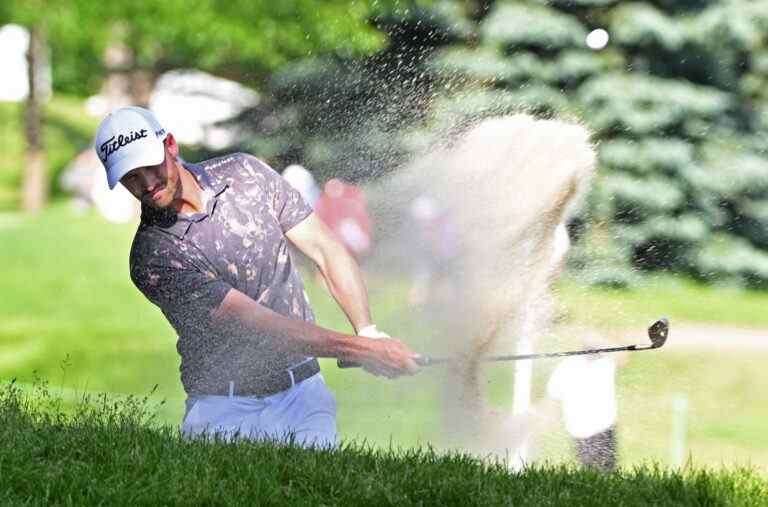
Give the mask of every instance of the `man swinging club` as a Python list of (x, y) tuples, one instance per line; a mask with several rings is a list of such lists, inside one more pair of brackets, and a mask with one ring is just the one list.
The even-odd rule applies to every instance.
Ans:
[[(364, 282), (357, 264), (295, 190), (265, 163), (250, 155), (238, 153), (194, 164), (181, 161), (174, 137), (165, 131), (151, 112), (138, 107), (127, 107), (111, 112), (99, 126), (94, 147), (106, 170), (110, 189), (121, 183), (142, 203), (142, 217), (130, 253), (130, 275), (136, 287), (159, 308), (178, 334), (177, 349), (181, 357), (181, 380), (188, 397), (182, 430), (185, 435), (205, 434), (293, 441), (305, 445), (332, 445), (336, 442), (335, 399), (324, 383), (316, 357), (332, 357), (361, 364), (368, 372), (392, 378), (417, 372), (416, 354), (404, 343), (378, 332), (372, 322)], [(330, 291), (359, 336), (355, 337), (317, 326), (300, 277), (290, 257), (286, 239), (314, 261), (325, 278)]]

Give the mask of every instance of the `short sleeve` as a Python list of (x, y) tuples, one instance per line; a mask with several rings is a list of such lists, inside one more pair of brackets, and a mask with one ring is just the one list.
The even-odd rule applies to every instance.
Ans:
[(219, 307), (231, 286), (215, 274), (201, 269), (179, 252), (164, 250), (152, 255), (140, 250), (132, 252), (130, 267), (131, 278), (136, 287), (153, 303), (172, 319), (184, 317), (189, 318), (197, 317), (207, 320), (211, 312)]
[(266, 189), (271, 200), (271, 204), (281, 228), (283, 232), (286, 232), (309, 216), (313, 210), (311, 206), (306, 202), (298, 191), (292, 186), (279, 174), (267, 164), (255, 157), (249, 156), (250, 161), (261, 169), (266, 178)]

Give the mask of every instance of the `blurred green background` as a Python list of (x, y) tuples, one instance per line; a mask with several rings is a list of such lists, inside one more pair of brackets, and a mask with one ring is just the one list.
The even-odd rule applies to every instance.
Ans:
[[(566, 278), (556, 290), (564, 324), (591, 326), (618, 335), (667, 314), (674, 324), (669, 351), (634, 355), (620, 374), (620, 438), (623, 463), (655, 458), (669, 463), (675, 400), (687, 399), (685, 449), (695, 463), (768, 463), (768, 438), (764, 433), (768, 379), (761, 362), (767, 358), (768, 300), (768, 162), (765, 155), (768, 121), (768, 3), (742, 0), (663, 0), (632, 2), (606, 0), (452, 1), (137, 1), (95, 5), (85, 0), (0, 2), (0, 26), (11, 23), (25, 27), (44, 49), (38, 55), (50, 69), (51, 92), (17, 102), (0, 102), (0, 345), (0, 376), (30, 382), (36, 374), (66, 388), (144, 394), (158, 383), (159, 395), (170, 400), (161, 417), (176, 422), (182, 410), (173, 332), (157, 311), (130, 285), (126, 258), (135, 224), (111, 225), (91, 211), (77, 211), (61, 187), (60, 176), (73, 157), (89, 146), (100, 117), (88, 113), (88, 97), (107, 94), (105, 83), (117, 75), (127, 80), (132, 102), (145, 105), (157, 81), (169, 70), (198, 69), (235, 81), (259, 93), (260, 101), (222, 122), (240, 133), (226, 148), (186, 145), (183, 152), (190, 160), (241, 149), (265, 157), (278, 169), (295, 162), (305, 164), (320, 181), (335, 176), (365, 184), (375, 182), (450, 129), (485, 116), (517, 111), (576, 120), (593, 130), (599, 157), (598, 177), (570, 229), (576, 240)], [(439, 377), (431, 372), (393, 384), (327, 366), (324, 373), (338, 395), (341, 432), (382, 444), (426, 442), (440, 432)], [(427, 347), (429, 332), (418, 312), (405, 305), (408, 273), (370, 273), (373, 311), (381, 328)], [(327, 296), (306, 277), (320, 323), (343, 331), (349, 327)], [(567, 437), (556, 428), (536, 437), (540, 459), (568, 455)], [(489, 396), (500, 406), (509, 405), (510, 368), (488, 368)], [(44, 155), (43, 188), (26, 187), (34, 148)], [(694, 330), (684, 346), (672, 347), (679, 322)], [(43, 195), (42, 207), (25, 205), (25, 191)], [(547, 364), (536, 370), (535, 394), (540, 396)], [(603, 48), (590, 38), (600, 28), (610, 36)], [(117, 64), (107, 56), (117, 47), (125, 57)], [(729, 339), (747, 329), (750, 338)]]
[[(58, 204), (36, 217), (12, 220), (4, 216), (0, 232), (4, 293), (0, 310), (0, 365), (3, 379), (16, 378), (26, 384), (45, 378), (70, 400), (92, 391), (146, 395), (157, 385), (153, 400), (167, 399), (159, 414), (162, 420), (177, 425), (183, 412), (184, 395), (180, 385), (174, 332), (158, 310), (142, 298), (127, 276), (127, 253), (135, 226), (110, 224), (98, 216), (76, 212)], [(643, 343), (643, 327), (663, 313), (673, 322), (670, 342), (663, 351), (632, 354), (619, 373), (619, 439), (623, 464), (653, 460), (671, 463), (675, 398), (687, 398), (685, 460), (689, 454), (694, 464), (753, 464), (768, 468), (768, 440), (765, 436), (766, 397), (768, 349), (735, 343), (723, 329), (766, 329), (768, 294), (710, 287), (675, 277), (649, 279), (629, 290), (587, 288), (571, 280), (562, 281), (556, 292), (565, 324), (596, 327), (618, 342), (628, 329), (635, 342)], [(364, 439), (378, 445), (413, 445), (439, 441), (443, 425), (439, 408), (441, 377), (439, 368), (424, 371), (415, 377), (388, 382), (356, 370), (337, 370), (333, 361), (323, 360), (323, 371), (339, 403), (339, 426), (344, 438)], [(416, 349), (439, 354), (439, 343), (417, 309), (407, 306), (408, 279), (391, 275), (371, 274), (369, 280), (373, 313), (381, 328), (408, 340)], [(351, 332), (342, 313), (311, 275), (304, 277), (321, 325)], [(508, 363), (486, 367), (487, 396), (498, 409), (511, 407), (512, 368)], [(569, 438), (558, 424), (533, 437), (535, 455), (541, 459), (570, 459)], [(704, 327), (702, 333), (718, 340), (715, 344), (682, 343), (675, 326), (698, 321), (719, 328)], [(534, 399), (540, 398), (555, 360), (538, 361), (534, 368)], [(536, 346), (546, 351), (578, 345), (577, 339), (543, 337)]]

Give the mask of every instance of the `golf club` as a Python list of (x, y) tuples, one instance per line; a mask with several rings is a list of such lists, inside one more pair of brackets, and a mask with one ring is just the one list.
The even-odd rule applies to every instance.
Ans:
[[(665, 344), (669, 331), (669, 323), (667, 318), (661, 318), (652, 324), (648, 329), (648, 335), (652, 344), (633, 345), (605, 348), (591, 349), (572, 351), (513, 355), (481, 357), (480, 362), (492, 362), (513, 361), (579, 355), (606, 353), (625, 351), (633, 351), (650, 350), (660, 348)], [(430, 366), (458, 361), (458, 358), (419, 356), (415, 361), (421, 366)], [(352, 368), (361, 366), (357, 363), (338, 360), (337, 364), (339, 368)]]

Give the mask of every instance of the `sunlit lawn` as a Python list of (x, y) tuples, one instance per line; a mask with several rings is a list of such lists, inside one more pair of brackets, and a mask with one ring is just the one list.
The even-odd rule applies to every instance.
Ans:
[[(181, 417), (183, 394), (180, 387), (174, 334), (159, 312), (133, 288), (127, 273), (127, 256), (135, 225), (114, 226), (92, 215), (79, 215), (60, 203), (35, 219), (5, 215), (0, 222), (0, 261), (3, 289), (0, 299), (0, 378), (31, 382), (36, 374), (54, 384), (82, 390), (146, 394), (157, 384), (157, 395), (169, 400), (161, 416), (174, 423)], [(695, 464), (714, 464), (751, 461), (768, 469), (768, 437), (763, 429), (768, 410), (762, 400), (768, 399), (768, 373), (764, 367), (768, 354), (722, 351), (683, 352), (663, 350), (633, 355), (620, 375), (620, 413), (619, 434), (624, 464), (649, 459), (665, 461), (669, 458), (674, 397), (688, 397), (687, 448)], [(710, 289), (675, 279), (662, 279), (632, 291), (587, 291), (572, 283), (564, 283), (559, 292), (567, 321), (595, 324), (606, 329), (638, 327), (663, 314), (679, 320), (768, 327), (768, 317), (756, 310), (768, 302), (768, 294)], [(358, 370), (338, 370), (332, 361), (324, 361), (324, 375), (338, 397), (340, 430), (346, 438), (364, 438), (379, 444), (411, 445), (438, 438), (441, 429), (439, 367), (414, 377), (392, 382), (374, 378)], [(408, 309), (404, 302), (408, 282), (399, 276), (370, 276), (372, 309), (381, 328), (416, 345), (434, 351), (429, 328), (418, 311)], [(321, 324), (343, 331), (350, 328), (329, 297), (307, 277), (308, 290)], [(509, 407), (512, 373), (510, 364), (488, 367), (488, 392), (497, 408)], [(568, 441), (558, 425), (535, 438), (538, 457), (560, 459), (569, 452)], [(535, 394), (540, 396), (546, 375), (555, 362), (541, 361), (535, 365)]]
[(669, 276), (649, 276), (630, 290), (620, 290), (608, 288), (586, 288), (571, 281), (562, 282), (557, 290), (569, 319), (601, 327), (621, 327), (642, 325), (651, 322), (661, 316), (668, 316), (674, 322), (690, 322), (768, 328), (768, 314), (765, 310), (768, 299), (768, 292), (744, 291), (736, 288), (712, 287), (682, 278)]

